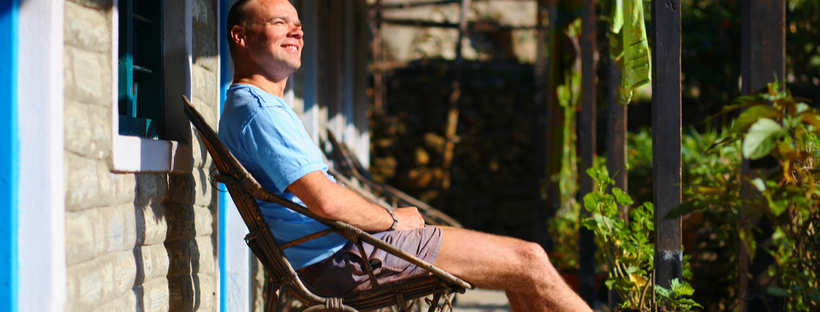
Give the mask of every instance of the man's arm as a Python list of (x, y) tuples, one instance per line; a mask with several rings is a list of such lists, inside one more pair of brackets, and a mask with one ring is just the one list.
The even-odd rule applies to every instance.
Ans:
[[(369, 232), (375, 232), (389, 230), (393, 223), (393, 219), (387, 211), (378, 205), (374, 204), (351, 191), (331, 181), (320, 171), (314, 171), (293, 182), (287, 189), (303, 201), (311, 211), (318, 215), (329, 219), (342, 221)], [(398, 208), (393, 211), (398, 221), (397, 230), (407, 230), (424, 227), (424, 221), (416, 207), (408, 207), (406, 208)]]

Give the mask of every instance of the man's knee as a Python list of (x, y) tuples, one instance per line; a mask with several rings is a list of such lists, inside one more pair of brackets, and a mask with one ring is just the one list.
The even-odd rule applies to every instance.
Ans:
[(546, 253), (542, 247), (538, 244), (530, 242), (523, 242), (518, 248), (518, 253), (525, 265), (529, 266), (534, 269), (539, 267), (543, 265), (550, 265), (549, 259)]

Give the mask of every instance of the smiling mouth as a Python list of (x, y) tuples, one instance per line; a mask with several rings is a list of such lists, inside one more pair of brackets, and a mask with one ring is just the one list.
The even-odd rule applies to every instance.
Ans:
[(294, 51), (298, 51), (298, 47), (294, 45), (283, 45), (284, 48), (289, 49)]

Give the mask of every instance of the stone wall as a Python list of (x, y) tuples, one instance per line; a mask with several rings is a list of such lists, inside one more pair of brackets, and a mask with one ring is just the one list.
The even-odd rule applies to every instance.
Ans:
[[(112, 113), (113, 71), (111, 40), (113, 9), (111, 0), (71, 0), (65, 2), (65, 148), (67, 295), (66, 311), (216, 311), (218, 290), (216, 264), (216, 193), (207, 181), (212, 165), (195, 138), (193, 144), (193, 171), (186, 173), (117, 173), (112, 171)], [(193, 102), (215, 127), (218, 105), (217, 0), (194, 0), (193, 15), (194, 66), (192, 70)]]
[(531, 240), (535, 239), (533, 228), (546, 221), (533, 218), (534, 208), (540, 206), (542, 175), (539, 154), (543, 146), (541, 142), (543, 108), (537, 107), (534, 101), (533, 66), (499, 62), (465, 62), (457, 130), (458, 141), (455, 146), (451, 172), (451, 187), (442, 204), (442, 192), (444, 136), (453, 76), (453, 62), (426, 59), (388, 73), (386, 111), (374, 111), (371, 121), (372, 141), (371, 145), (372, 161), (370, 169), (376, 179), (381, 179), (435, 206), (456, 219), (469, 228)]

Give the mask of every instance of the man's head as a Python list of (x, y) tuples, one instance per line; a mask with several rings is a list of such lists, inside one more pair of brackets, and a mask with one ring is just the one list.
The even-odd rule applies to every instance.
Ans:
[(261, 73), (268, 78), (273, 80), (285, 78), (301, 66), (301, 52), (304, 42), (302, 38), (303, 34), (297, 12), (288, 0), (239, 0), (229, 11), (227, 23), (228, 41), (231, 54), (237, 71), (243, 70)]

